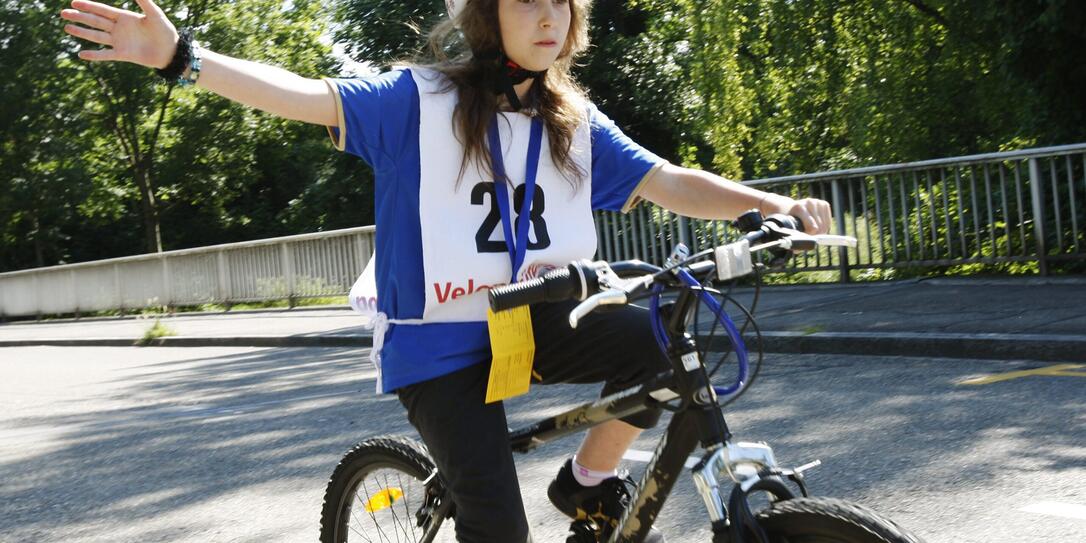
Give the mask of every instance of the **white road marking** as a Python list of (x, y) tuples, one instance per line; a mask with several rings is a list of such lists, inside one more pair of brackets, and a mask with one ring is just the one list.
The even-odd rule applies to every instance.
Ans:
[(1039, 502), (1028, 506), (1021, 509), (1021, 511), (1045, 515), (1083, 520), (1086, 520), (1086, 505), (1081, 505), (1056, 502)]

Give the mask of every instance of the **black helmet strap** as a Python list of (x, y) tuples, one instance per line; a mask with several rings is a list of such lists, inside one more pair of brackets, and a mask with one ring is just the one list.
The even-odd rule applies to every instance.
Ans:
[(493, 91), (497, 94), (504, 94), (514, 111), (518, 111), (524, 107), (515, 91), (514, 86), (521, 83), (530, 78), (537, 79), (545, 75), (546, 70), (538, 71), (528, 71), (506, 56), (504, 52), (489, 52), (485, 53), (473, 52), (474, 57), (478, 62), (490, 63), (494, 66)]

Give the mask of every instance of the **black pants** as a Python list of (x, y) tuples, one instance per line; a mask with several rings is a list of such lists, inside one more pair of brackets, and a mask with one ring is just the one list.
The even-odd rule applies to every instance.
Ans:
[[(527, 539), (528, 529), (511, 451), (503, 403), (484, 404), (490, 363), (483, 363), (427, 381), (398, 389), (399, 398), (407, 409), (409, 421), (420, 433), (451, 491), (456, 508), (456, 538), (463, 543), (518, 543)], [(666, 357), (660, 352), (650, 327), (647, 310), (634, 306), (623, 306), (584, 318), (575, 331), (568, 326), (568, 314), (575, 302), (536, 305), (531, 309), (536, 348), (532, 381), (541, 384), (606, 382), (600, 395), (606, 395), (639, 384), (669, 367)], [(659, 420), (660, 411), (647, 411), (622, 419), (638, 428), (651, 428)]]

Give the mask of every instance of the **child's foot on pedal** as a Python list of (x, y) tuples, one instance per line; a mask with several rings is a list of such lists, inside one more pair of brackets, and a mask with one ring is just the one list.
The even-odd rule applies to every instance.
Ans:
[[(590, 519), (602, 528), (603, 534), (609, 534), (617, 525), (630, 500), (630, 489), (635, 485), (629, 477), (610, 477), (594, 486), (583, 486), (575, 479), (572, 468), (572, 459), (568, 459), (548, 487), (548, 496), (553, 505), (564, 514), (576, 520)], [(665, 540), (661, 532), (652, 527), (645, 541), (649, 543), (663, 543)]]

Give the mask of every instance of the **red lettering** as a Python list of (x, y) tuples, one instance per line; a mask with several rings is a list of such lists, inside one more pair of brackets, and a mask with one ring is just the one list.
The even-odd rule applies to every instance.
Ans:
[(451, 282), (446, 282), (445, 287), (444, 294), (438, 284), (434, 282), (434, 287), (436, 292), (437, 298), (439, 303), (444, 303), (448, 300), (449, 294), (451, 287)]
[(433, 285), (438, 303), (443, 304), (451, 300), (485, 290), (489, 290), (507, 284), (505, 283), (499, 283), (491, 285), (481, 284), (477, 286), (474, 281), (474, 278), (469, 278), (467, 284), (467, 288), (461, 287), (453, 287), (452, 282), (445, 282), (443, 288), (440, 283), (433, 283)]

